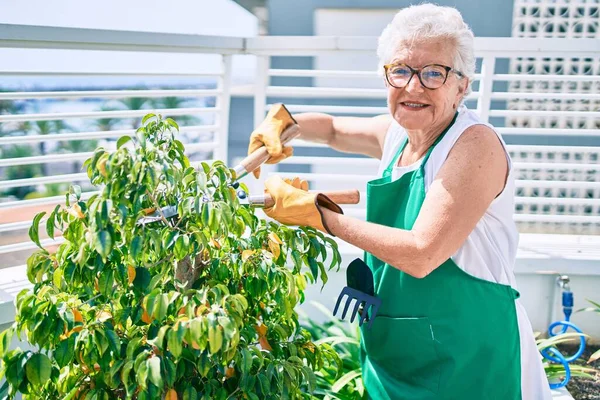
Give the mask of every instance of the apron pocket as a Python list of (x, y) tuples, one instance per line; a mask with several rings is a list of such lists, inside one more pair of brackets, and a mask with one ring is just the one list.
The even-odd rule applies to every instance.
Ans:
[(371, 329), (366, 328), (366, 323), (361, 330), (367, 355), (372, 364), (379, 370), (378, 374), (386, 375), (393, 380), (397, 381), (398, 387), (421, 387), (437, 394), (441, 369), (436, 349), (433, 329), (428, 317), (410, 318), (396, 318), (384, 316), (377, 316), (373, 322)]

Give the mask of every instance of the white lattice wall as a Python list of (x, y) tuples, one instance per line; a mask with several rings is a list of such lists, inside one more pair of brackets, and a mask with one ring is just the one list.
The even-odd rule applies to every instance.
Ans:
[[(536, 38), (600, 38), (600, 3), (596, 0), (561, 0), (551, 1), (529, 0), (515, 0), (513, 22), (513, 37)], [(532, 57), (511, 60), (511, 73), (551, 75), (600, 75), (600, 58), (540, 58)], [(592, 82), (583, 80), (573, 81), (533, 81), (511, 82), (510, 90), (518, 92), (581, 93), (600, 93), (600, 82)], [(521, 110), (574, 111), (597, 111), (600, 107), (600, 100), (564, 99), (522, 99), (514, 100), (509, 103), (509, 109)], [(591, 117), (518, 117), (506, 122), (511, 126), (596, 129), (600, 127), (600, 119)]]
[[(600, 82), (586, 81), (584, 76), (600, 76), (600, 58), (567, 58), (529, 57), (511, 59), (510, 74), (565, 75), (565, 80), (549, 79), (538, 79), (511, 82), (508, 89), (512, 92), (539, 93), (548, 93), (548, 98), (522, 98), (508, 101), (507, 108), (513, 110), (572, 111), (600, 111), (600, 99), (592, 97), (600, 92)], [(513, 37), (534, 38), (600, 38), (600, 3), (596, 0), (559, 0), (551, 1), (529, 0), (514, 0)], [(520, 169), (518, 179), (593, 182), (600, 182), (598, 150), (587, 148), (566, 148), (553, 152), (543, 151), (531, 145), (531, 152), (525, 149), (511, 154), (516, 162), (562, 163), (555, 168)], [(600, 207), (597, 203), (600, 198), (600, 189), (586, 187), (564, 188), (526, 187), (517, 189), (517, 196), (551, 198), (572, 198), (572, 205), (562, 202), (516, 203), (516, 213), (568, 215), (579, 216), (598, 215)], [(583, 129), (600, 129), (600, 119), (595, 116), (523, 116), (507, 118), (506, 125), (512, 127)], [(580, 217), (578, 223), (564, 223), (520, 222), (520, 230), (525, 232), (600, 233), (599, 224), (585, 224)], [(591, 94), (592, 98), (566, 99), (553, 98), (552, 93)], [(576, 168), (563, 164), (580, 164)]]

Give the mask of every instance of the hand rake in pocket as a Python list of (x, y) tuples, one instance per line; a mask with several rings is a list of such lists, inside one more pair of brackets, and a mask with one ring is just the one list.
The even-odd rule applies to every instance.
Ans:
[(368, 320), (368, 328), (370, 328), (381, 304), (381, 299), (376, 297), (374, 291), (374, 282), (373, 275), (369, 267), (359, 257), (349, 264), (347, 268), (347, 285), (339, 295), (334, 309), (333, 314), (337, 314), (339, 307), (343, 299), (348, 296), (341, 316), (341, 320), (345, 318), (351, 303), (355, 299), (355, 304), (351, 314), (350, 322), (353, 322), (357, 314), (360, 313), (359, 326)]

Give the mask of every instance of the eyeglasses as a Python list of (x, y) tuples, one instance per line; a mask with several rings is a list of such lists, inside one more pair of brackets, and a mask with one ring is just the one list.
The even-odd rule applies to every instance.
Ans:
[(450, 67), (438, 64), (432, 64), (416, 69), (404, 64), (388, 64), (384, 66), (386, 79), (389, 84), (390, 85), (395, 88), (403, 88), (408, 85), (414, 75), (416, 74), (422, 86), (428, 89), (433, 90), (441, 87), (446, 81), (450, 72), (455, 73), (460, 79), (464, 76), (461, 72)]

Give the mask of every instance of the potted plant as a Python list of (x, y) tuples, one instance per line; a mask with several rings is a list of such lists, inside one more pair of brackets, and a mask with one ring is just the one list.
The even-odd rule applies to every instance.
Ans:
[[(315, 371), (339, 359), (330, 345), (313, 343), (309, 332), (300, 326), (295, 308), (303, 300), (307, 283), (327, 282), (327, 270), (340, 265), (340, 256), (335, 242), (312, 228), (291, 228), (258, 218), (251, 207), (241, 204), (236, 193), (234, 172), (220, 161), (193, 168), (184, 153), (184, 145), (174, 137), (178, 127), (174, 120), (149, 113), (133, 138), (126, 136), (119, 139), (114, 153), (100, 148), (84, 164), (92, 184), (100, 187), (100, 192), (83, 202), (79, 186), (72, 186), (66, 196), (65, 206), (58, 206), (49, 215), (37, 214), (28, 234), (40, 248), (27, 260), (27, 274), (34, 287), (17, 294), (15, 324), (0, 334), (1, 373), (7, 380), (0, 390), (11, 399), (18, 391), (31, 399), (284, 399), (309, 398), (316, 385)], [(178, 217), (140, 225), (139, 219), (168, 205), (177, 205)], [(40, 246), (39, 228), (52, 237), (60, 230), (65, 240), (54, 252)], [(36, 351), (8, 350), (13, 335), (26, 339)]]

